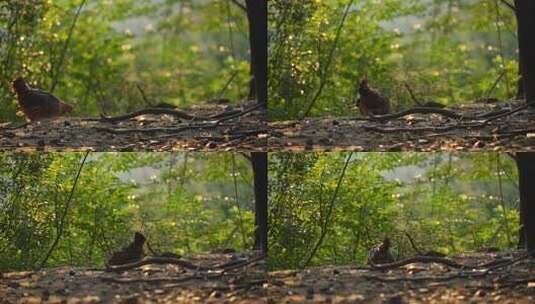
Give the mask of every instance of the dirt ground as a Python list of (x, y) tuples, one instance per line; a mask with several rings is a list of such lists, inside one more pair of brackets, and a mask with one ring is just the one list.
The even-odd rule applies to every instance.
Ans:
[[(302, 270), (289, 270), (266, 272), (264, 260), (253, 254), (209, 254), (185, 259), (196, 266), (208, 266), (214, 270), (179, 266), (175, 264), (149, 264), (125, 270), (109, 272), (104, 269), (91, 269), (75, 267), (63, 267), (31, 272), (0, 273), (0, 303), (306, 303), (522, 303), (535, 303), (535, 260), (528, 257), (524, 251), (503, 251), (499, 252), (475, 252), (461, 254), (445, 258), (457, 265), (448, 265), (442, 262), (420, 261), (393, 266), (376, 269), (351, 265), (313, 267)], [(226, 265), (223, 272), (213, 265)]]
[(15, 123), (5, 123), (0, 126), (0, 151), (136, 151), (216, 150), (221, 151), (265, 151), (267, 141), (267, 132), (264, 114), (260, 109), (229, 119), (218, 121), (219, 117), (208, 120), (204, 118), (220, 114), (230, 114), (250, 110), (254, 103), (230, 104), (207, 104), (179, 110), (189, 115), (204, 119), (185, 119), (166, 114), (145, 114), (132, 118), (119, 121), (112, 121), (96, 118), (85, 118), (65, 117), (52, 120), (33, 122), (29, 124)]
[[(33, 272), (22, 272), (0, 273), (0, 303), (129, 303), (267, 303), (265, 262), (255, 258), (256, 262), (226, 270), (225, 272), (203, 270), (187, 269), (178, 265), (170, 264), (161, 265), (151, 264), (124, 271), (108, 272), (103, 269), (92, 269), (72, 267), (62, 267)], [(188, 258), (189, 262), (203, 266), (218, 265), (235, 261), (239, 262), (253, 260), (252, 255), (236, 254), (212, 254)]]
[(374, 270), (352, 266), (327, 266), (310, 268), (300, 271), (277, 271), (269, 273), (269, 303), (435, 303), (535, 303), (535, 260), (521, 257), (526, 255), (520, 252), (498, 252), (496, 253), (469, 253), (451, 257), (453, 261), (467, 265), (481, 265), (498, 259), (507, 265), (459, 269), (437, 263), (414, 263), (386, 270)]
[[(363, 118), (355, 112), (354, 117), (331, 117), (311, 118), (300, 121), (278, 121), (269, 123), (270, 131), (268, 142), (271, 151), (287, 150), (294, 151), (314, 150), (391, 151), (535, 151), (535, 113), (530, 110), (514, 111), (520, 104), (480, 102), (446, 110), (457, 114), (461, 117), (448, 117), (438, 114), (416, 113), (393, 119), (380, 121)], [(500, 113), (505, 115), (499, 117)]]

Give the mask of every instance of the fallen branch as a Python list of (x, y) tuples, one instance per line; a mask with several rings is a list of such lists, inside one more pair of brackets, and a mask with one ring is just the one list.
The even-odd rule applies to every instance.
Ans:
[(363, 278), (371, 280), (379, 281), (385, 283), (400, 282), (405, 281), (414, 282), (431, 281), (436, 282), (447, 281), (463, 277), (458, 272), (457, 274), (446, 276), (432, 276), (410, 277), (388, 277), (372, 275), (363, 275)]
[[(236, 118), (245, 115), (258, 109), (262, 106), (258, 104), (253, 106), (248, 109), (234, 113), (225, 115), (215, 120), (203, 122), (199, 122), (180, 127), (174, 127), (142, 128), (143, 129), (135, 128), (128, 128), (120, 129), (104, 127), (95, 127), (96, 130), (110, 133), (114, 134), (137, 133), (150, 133), (157, 132), (178, 133), (186, 130), (193, 129), (197, 129), (214, 128), (220, 126), (222, 122)], [(158, 109), (167, 111), (170, 109)], [(124, 118), (128, 115), (123, 115)], [(210, 119), (209, 117), (204, 119)]]
[[(445, 276), (432, 276), (410, 277), (387, 277), (371, 275), (363, 275), (364, 278), (368, 279), (375, 280), (386, 283), (392, 282), (409, 281), (413, 282), (430, 281), (447, 281), (460, 278), (469, 278), (482, 277), (487, 275), (499, 269), (516, 263), (522, 260), (529, 258), (534, 252), (528, 252), (514, 259), (505, 261), (501, 263), (489, 267), (482, 271), (470, 271), (466, 272), (462, 271), (451, 275)], [(481, 269), (481, 266), (489, 264), (490, 263), (486, 263), (480, 266), (464, 266), (478, 269), (477, 268)], [(376, 266), (372, 268), (377, 269)], [(395, 264), (394, 262), (389, 264)]]
[[(206, 286), (198, 286), (201, 288), (209, 288), (210, 290), (229, 291), (231, 290), (235, 292), (238, 290), (242, 289), (246, 289), (247, 290), (254, 286), (260, 285), (265, 283), (268, 281), (265, 279), (255, 279), (257, 280), (252, 280), (245, 283), (239, 284), (232, 284), (220, 286), (212, 286), (214, 285)], [(181, 286), (183, 282), (177, 282), (179, 283), (165, 285), (163, 288), (168, 288), (172, 289), (173, 288), (179, 287)]]
[(399, 118), (409, 115), (414, 114), (436, 114), (441, 115), (448, 118), (462, 120), (477, 120), (483, 118), (487, 118), (481, 123), (486, 124), (491, 121), (507, 116), (508, 116), (528, 108), (530, 106), (535, 104), (535, 102), (529, 102), (521, 105), (511, 110), (502, 110), (487, 112), (477, 115), (473, 116), (469, 116), (463, 115), (453, 111), (445, 109), (433, 107), (415, 107), (395, 113), (383, 115), (370, 115), (369, 120), (382, 122)]
[(154, 133), (158, 132), (169, 133), (174, 133), (174, 135), (183, 131), (191, 129), (199, 129), (213, 127), (215, 126), (211, 125), (201, 124), (199, 125), (189, 125), (181, 127), (167, 127), (145, 128), (127, 128), (117, 129), (106, 127), (95, 127), (95, 130), (115, 134), (141, 133)]
[[(450, 131), (455, 129), (472, 127), (472, 125), (463, 124), (455, 124), (451, 125), (437, 127), (433, 127), (429, 126), (423, 127), (395, 127), (385, 128), (374, 126), (368, 126), (364, 125), (362, 126), (365, 130), (378, 132), (381, 133), (387, 133), (410, 132), (439, 132), (441, 133)], [(474, 127), (478, 125), (473, 125)]]
[[(448, 110), (432, 108), (414, 108), (407, 110), (398, 113), (378, 116), (373, 116), (374, 119), (386, 117), (387, 120), (398, 118), (409, 114), (418, 113), (434, 113), (443, 112), (443, 114), (451, 115), (451, 118), (458, 116), (457, 118), (462, 120), (471, 119), (478, 119), (483, 117), (487, 118), (481, 121), (466, 122), (444, 126), (434, 127), (429, 126), (416, 128), (414, 127), (399, 127), (385, 128), (374, 126), (363, 125), (362, 127), (366, 130), (384, 133), (411, 132), (445, 132), (462, 128), (479, 128), (487, 126), (491, 122), (498, 119), (506, 117), (526, 109), (530, 106), (535, 104), (535, 102), (529, 102), (531, 103), (526, 103), (513, 109), (504, 111), (502, 110), (484, 113), (473, 117), (464, 116)], [(515, 136), (524, 133), (530, 133), (533, 129), (527, 129), (523, 130), (519, 130), (507, 133), (503, 133), (498, 136), (506, 137)], [(419, 110), (416, 112), (413, 110)]]
[(265, 257), (264, 255), (260, 255), (255, 257), (245, 260), (232, 261), (222, 264), (211, 266), (207, 266), (197, 265), (190, 262), (182, 259), (163, 257), (149, 257), (137, 262), (122, 265), (114, 266), (110, 266), (104, 271), (109, 272), (119, 272), (132, 269), (137, 268), (141, 266), (152, 264), (170, 264), (177, 265), (190, 270), (203, 271), (227, 271), (232, 269), (239, 268), (252, 264), (264, 259)]
[(487, 124), (491, 121), (508, 116), (518, 112), (524, 110), (533, 105), (535, 105), (535, 102), (529, 102), (511, 110), (501, 113), (495, 115), (487, 118), (487, 119), (482, 122), (482, 124), (486, 125)]
[(516, 263), (520, 261), (528, 258), (534, 254), (535, 252), (535, 251), (530, 251), (516, 258), (509, 260), (504, 261), (504, 262), (487, 268), (487, 272), (499, 269)]
[(147, 108), (131, 113), (114, 117), (108, 117), (101, 114), (101, 121), (108, 122), (115, 122), (134, 118), (138, 116), (150, 114), (159, 115), (165, 114), (173, 116), (177, 118), (182, 119), (193, 120), (198, 118), (190, 115), (183, 111), (173, 109), (165, 108)]
[(131, 113), (123, 115), (112, 117), (108, 117), (101, 114), (100, 121), (107, 122), (116, 122), (130, 119), (134, 118), (138, 116), (150, 114), (157, 115), (162, 115), (164, 114), (173, 116), (177, 118), (182, 119), (197, 121), (211, 121), (220, 122), (238, 117), (246, 114), (261, 108), (261, 105), (257, 104), (247, 109), (241, 110), (225, 111), (225, 112), (206, 117), (196, 116), (191, 115), (183, 111), (175, 109), (165, 108), (148, 108), (144, 109)]
[(399, 261), (391, 263), (381, 264), (375, 264), (371, 265), (371, 269), (376, 270), (385, 270), (397, 268), (410, 264), (415, 263), (434, 263), (443, 264), (450, 267), (459, 269), (472, 268), (472, 266), (460, 264), (452, 260), (447, 258), (428, 256), (416, 256)]
[(158, 278), (138, 279), (124, 279), (109, 277), (103, 277), (101, 281), (107, 282), (118, 283), (122, 284), (141, 283), (155, 284), (164, 283), (182, 283), (191, 280), (205, 280), (223, 277), (223, 273), (204, 273), (202, 274), (193, 274), (188, 276), (175, 278), (169, 277)]
[(395, 113), (382, 115), (370, 115), (370, 120), (383, 121), (391, 120), (399, 118), (412, 114), (438, 114), (449, 118), (456, 119), (469, 119), (469, 117), (464, 116), (453, 111), (439, 108), (427, 107), (415, 107)]
[(497, 109), (499, 110), (494, 110), (479, 114), (477, 116), (478, 119), (488, 118), (496, 116), (505, 113), (507, 113), (512, 110), (504, 109)]
[(212, 268), (191, 263), (191, 262), (180, 259), (163, 257), (149, 257), (140, 261), (116, 266), (110, 266), (104, 271), (109, 272), (119, 272), (136, 268), (146, 265), (153, 264), (160, 264), (158, 265), (167, 264), (171, 264), (180, 266), (187, 269), (204, 271), (211, 270)]

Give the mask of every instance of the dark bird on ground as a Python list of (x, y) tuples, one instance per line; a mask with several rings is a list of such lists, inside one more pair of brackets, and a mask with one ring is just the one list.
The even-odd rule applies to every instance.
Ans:
[(17, 96), (18, 104), (23, 114), (31, 121), (35, 121), (48, 118), (55, 118), (64, 115), (64, 114), (72, 111), (73, 107), (70, 105), (65, 103), (52, 94), (38, 89), (31, 88), (22, 77), (17, 77), (12, 83), (13, 89)]
[(146, 239), (144, 235), (138, 232), (136, 232), (134, 236), (134, 241), (126, 247), (119, 251), (112, 254), (112, 255), (108, 262), (109, 265), (119, 265), (131, 263), (139, 261), (143, 259), (145, 255), (143, 247)]
[(379, 264), (391, 263), (394, 262), (394, 259), (390, 252), (390, 241), (388, 237), (385, 237), (385, 238), (382, 243), (381, 243), (369, 250), (368, 257), (368, 264), (372, 265)]
[(359, 108), (361, 114), (366, 116), (370, 115), (382, 115), (390, 113), (390, 103), (388, 99), (376, 91), (369, 87), (367, 79), (362, 79), (359, 85), (359, 90), (360, 98), (358, 99), (356, 104)]

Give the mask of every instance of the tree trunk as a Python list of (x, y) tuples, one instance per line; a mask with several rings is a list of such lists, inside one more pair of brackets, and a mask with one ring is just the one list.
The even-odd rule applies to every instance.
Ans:
[(253, 152), (251, 155), (252, 164), (253, 168), (254, 182), (255, 206), (255, 240), (254, 249), (264, 251), (262, 252), (267, 253), (268, 243), (268, 196), (267, 192), (268, 170), (268, 165), (267, 152)]
[(522, 218), (520, 218), (520, 228), (518, 232), (519, 236), (519, 240), (517, 245), (517, 249), (522, 249), (526, 248), (526, 244), (524, 231), (523, 226), (524, 225), (523, 222)]
[(517, 84), (517, 90), (516, 99), (521, 100), (519, 99), (524, 99), (524, 88), (522, 74), (522, 64), (521, 66), (520, 61), (519, 59), (518, 68), (519, 69), (518, 72), (519, 78)]
[(519, 63), (520, 63), (521, 78), (524, 97), (527, 102), (535, 102), (535, 37), (532, 32), (535, 28), (535, 1), (531, 0), (515, 0), (516, 13), (518, 28)]
[(250, 86), (250, 94), (256, 94), (256, 98), (258, 103), (263, 105), (264, 109), (267, 109), (267, 0), (246, 0), (247, 15), (249, 24), (249, 36), (251, 55), (251, 69), (253, 76)]
[(517, 153), (517, 158), (516, 158), (518, 170), (519, 180), (520, 204), (520, 210), (521, 234), (523, 231), (523, 240), (521, 237), (521, 242), (523, 241), (525, 248), (529, 251), (535, 251), (535, 221), (532, 219), (535, 219), (535, 187), (533, 187), (533, 181), (535, 181), (535, 153), (531, 152), (529, 153)]

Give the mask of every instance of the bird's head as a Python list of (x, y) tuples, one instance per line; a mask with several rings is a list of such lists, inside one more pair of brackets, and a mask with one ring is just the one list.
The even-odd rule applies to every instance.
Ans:
[(72, 112), (73, 108), (73, 106), (69, 104), (63, 103), (64, 102), (60, 103), (60, 114), (64, 114), (67, 113)]
[(12, 87), (15, 92), (20, 92), (29, 89), (29, 87), (23, 77), (19, 76), (12, 81)]
[(142, 247), (146, 239), (143, 234), (139, 232), (135, 232), (134, 241), (134, 242), (137, 246)]
[(359, 86), (362, 87), (368, 87), (368, 82), (367, 78), (363, 78), (360, 82)]
[(362, 95), (366, 95), (369, 91), (369, 87), (367, 78), (364, 78), (360, 81), (359, 86), (359, 93)]
[(387, 250), (390, 246), (390, 241), (388, 237), (385, 237), (383, 241), (383, 244), (382, 244)]

